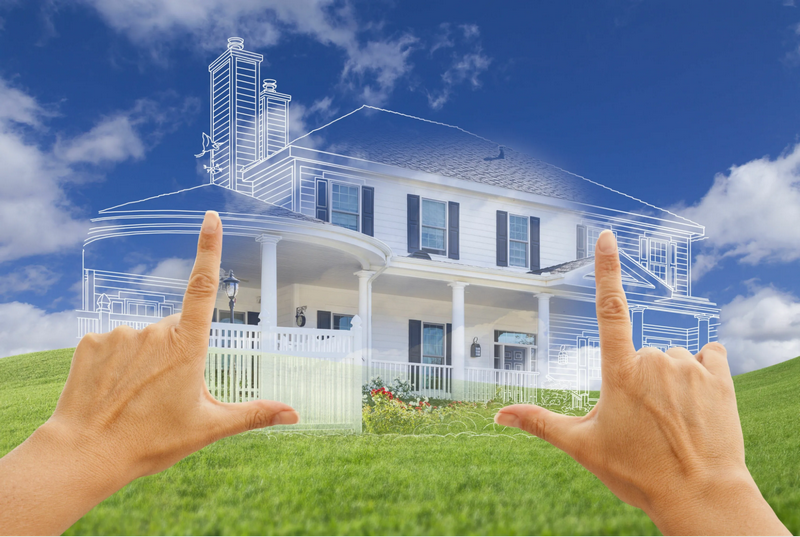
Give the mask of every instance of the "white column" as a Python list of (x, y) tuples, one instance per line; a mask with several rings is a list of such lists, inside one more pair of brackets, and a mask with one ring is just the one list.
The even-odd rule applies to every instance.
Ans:
[(539, 293), (534, 295), (538, 300), (538, 322), (537, 345), (537, 354), (539, 377), (538, 376), (539, 385), (542, 386), (549, 372), (550, 328), (550, 298), (554, 295), (546, 293)]
[(465, 324), (465, 287), (469, 284), (462, 282), (452, 282), (448, 284), (452, 289), (452, 337), (451, 360), (453, 379), (453, 398), (458, 399), (463, 399), (466, 361), (465, 351), (466, 347)]
[(358, 314), (362, 323), (362, 351), (364, 356), (369, 356), (368, 347), (368, 336), (371, 331), (371, 317), (369, 314), (369, 308), (371, 289), (369, 282), (370, 278), (375, 274), (376, 271), (362, 270), (354, 273), (359, 279), (359, 291)]
[(256, 239), (261, 245), (261, 287), (260, 324), (262, 328), (277, 326), (277, 244), (281, 239), (279, 235), (263, 234)]

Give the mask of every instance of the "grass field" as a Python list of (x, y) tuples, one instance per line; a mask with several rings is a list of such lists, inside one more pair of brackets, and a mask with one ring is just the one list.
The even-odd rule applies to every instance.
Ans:
[[(136, 481), (102, 503), (69, 530), (68, 534), (569, 534), (659, 534), (644, 513), (621, 503), (595, 478), (568, 457), (539, 439), (521, 435), (482, 437), (312, 436), (251, 433), (224, 440), (191, 456), (165, 472)], [(746, 444), (748, 465), (767, 500), (793, 533), (800, 533), (800, 400), (795, 393), (800, 382), (800, 358), (735, 378)], [(0, 456), (21, 442), (51, 414), (68, 372), (71, 349), (0, 359)]]

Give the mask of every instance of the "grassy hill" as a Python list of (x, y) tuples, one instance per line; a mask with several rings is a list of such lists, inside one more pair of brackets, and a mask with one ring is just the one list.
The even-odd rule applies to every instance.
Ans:
[[(658, 534), (657, 530), (642, 512), (621, 503), (595, 478), (567, 456), (540, 440), (529, 436), (468, 437), (326, 436), (275, 435), (249, 433), (209, 446), (161, 474), (137, 480), (98, 506), (69, 530), (68, 534), (422, 534)], [(800, 382), (800, 357), (775, 366), (734, 378), (746, 446), (748, 466), (764, 495), (793, 534), (800, 533), (800, 404), (796, 391)], [(4, 455), (23, 440), (51, 415), (68, 372), (71, 348), (0, 359), (0, 455)]]

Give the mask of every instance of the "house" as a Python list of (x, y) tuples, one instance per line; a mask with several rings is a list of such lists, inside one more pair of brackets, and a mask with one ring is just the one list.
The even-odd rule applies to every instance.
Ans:
[[(211, 129), (206, 142), (209, 183), (128, 202), (100, 211), (85, 243), (81, 332), (109, 330), (120, 323), (140, 327), (179, 310), (185, 280), (130, 273), (117, 252), (145, 252), (157, 247), (171, 256), (191, 259), (205, 209), (218, 210), (224, 225), (223, 269), (232, 270), (242, 282), (232, 320), (246, 335), (227, 344), (333, 359), (358, 348), (371, 376), (409, 380), (421, 392), (444, 397), (488, 397), (499, 387), (507, 393), (550, 386), (570, 389), (581, 405), (600, 378), (599, 337), (594, 305), (593, 248), (600, 231), (610, 229), (617, 235), (636, 348), (683, 346), (694, 352), (716, 337), (719, 309), (705, 298), (693, 296), (691, 278), (692, 244), (704, 239), (704, 226), (456, 127), (365, 105), (295, 140), (289, 141), (290, 95), (278, 92), (276, 80), (260, 80), (261, 55), (244, 50), (242, 39), (230, 38), (226, 51), (210, 65)], [(217, 331), (231, 324), (227, 297), (221, 292), (213, 318)], [(356, 316), (359, 330), (350, 330)]]

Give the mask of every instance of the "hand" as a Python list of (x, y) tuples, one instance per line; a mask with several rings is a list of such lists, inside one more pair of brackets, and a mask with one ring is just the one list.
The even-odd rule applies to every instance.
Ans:
[(586, 416), (578, 417), (561, 415), (533, 405), (514, 405), (501, 409), (495, 417), (496, 423), (522, 429), (545, 440), (568, 454), (594, 474), (621, 500), (644, 510), (664, 534), (695, 534), (789, 534), (761, 495), (745, 464), (743, 436), (737, 410), (734, 387), (724, 347), (718, 343), (708, 343), (695, 357), (684, 348), (672, 348), (665, 353), (653, 348), (634, 349), (628, 307), (622, 284), (616, 241), (612, 232), (604, 230), (599, 237), (595, 251), (596, 303), (600, 336), (602, 387), (598, 403)]
[[(80, 342), (74, 354), (68, 379), (52, 417), (24, 443), (0, 461), (0, 489), (5, 491), (0, 502), (0, 531), (15, 533), (60, 533), (101, 500), (136, 478), (164, 470), (188, 455), (221, 438), (270, 425), (297, 423), (299, 415), (287, 404), (268, 401), (257, 401), (235, 404), (220, 403), (213, 398), (205, 385), (204, 372), (213, 307), (216, 300), (222, 243), (222, 225), (216, 212), (207, 212), (198, 241), (197, 257), (185, 294), (182, 313), (170, 316), (142, 330), (121, 326), (106, 334), (88, 334)], [(49, 489), (55, 492), (50, 503), (42, 503)], [(36, 491), (27, 491), (36, 482)]]

